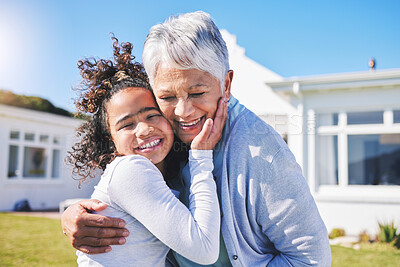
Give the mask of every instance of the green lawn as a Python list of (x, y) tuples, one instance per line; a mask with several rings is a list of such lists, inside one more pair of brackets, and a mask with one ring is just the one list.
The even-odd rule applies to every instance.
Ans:
[[(4, 213), (0, 213), (0, 266), (76, 266), (76, 260), (75, 251), (70, 245), (67, 239), (62, 233), (60, 221), (56, 219), (30, 217), (28, 216), (18, 216)], [(367, 267), (371, 266), (396, 267), (400, 267), (400, 250), (384, 244), (373, 244), (362, 246), (361, 250), (357, 250), (336, 246), (332, 246), (332, 267)]]
[(60, 220), (54, 219), (25, 216), (19, 216), (8, 214), (0, 213), (0, 266), (76, 266), (76, 260), (75, 249), (72, 248), (67, 239), (62, 232), (60, 224)]
[(332, 267), (396, 267), (400, 267), (400, 250), (395, 248), (388, 244), (376, 243), (371, 244), (363, 244), (360, 250), (355, 250), (351, 248), (347, 248), (339, 246), (332, 246)]

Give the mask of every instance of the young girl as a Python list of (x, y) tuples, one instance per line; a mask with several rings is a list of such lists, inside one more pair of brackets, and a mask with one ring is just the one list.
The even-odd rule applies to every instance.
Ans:
[(173, 160), (177, 153), (171, 149), (174, 143), (174, 136), (170, 125), (159, 111), (143, 68), (140, 64), (131, 62), (134, 58), (131, 54), (132, 46), (129, 42), (118, 45), (118, 40), (113, 37), (114, 57), (115, 64), (109, 60), (84, 59), (77, 63), (83, 78), (82, 93), (76, 104), (79, 111), (92, 114), (91, 119), (78, 128), (77, 135), (81, 137), (81, 142), (75, 144), (68, 157), (69, 164), (73, 164), (74, 172), (82, 176), (82, 181), (93, 176), (93, 171), (98, 168), (104, 170), (101, 179), (96, 187), (92, 197), (109, 205), (101, 214), (124, 219), (130, 232), (125, 245), (113, 247), (111, 253), (90, 255), (77, 251), (79, 266), (165, 266), (167, 254), (170, 248), (185, 257), (200, 264), (212, 264), (217, 260), (219, 253), (219, 240), (220, 216), (215, 184), (213, 180), (212, 150), (215, 144), (214, 140), (213, 121), (209, 119), (198, 136), (193, 140), (189, 154), (189, 165), (192, 178), (191, 182), (190, 203), (188, 208), (182, 204), (167, 185), (168, 179), (177, 174), (176, 169), (177, 161)]

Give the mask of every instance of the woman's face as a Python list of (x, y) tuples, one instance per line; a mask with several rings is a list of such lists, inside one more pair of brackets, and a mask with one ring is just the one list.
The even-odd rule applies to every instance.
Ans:
[(157, 70), (153, 90), (158, 104), (163, 114), (169, 121), (174, 129), (176, 135), (185, 143), (190, 143), (200, 132), (206, 119), (210, 118), (214, 119), (218, 104), (219, 99), (223, 98), (227, 100), (230, 98), (230, 88), (233, 75), (233, 72), (229, 72), (226, 77), (224, 83), (224, 92), (221, 91), (220, 82), (210, 74), (196, 69), (192, 69), (182, 70), (168, 67), (161, 65)]
[(173, 144), (174, 137), (172, 129), (169, 123), (161, 114), (155, 102), (153, 95), (148, 89), (135, 87), (129, 87), (113, 95), (106, 106), (110, 133), (118, 153), (125, 155), (137, 154), (146, 157), (156, 165), (162, 162), (169, 152)]

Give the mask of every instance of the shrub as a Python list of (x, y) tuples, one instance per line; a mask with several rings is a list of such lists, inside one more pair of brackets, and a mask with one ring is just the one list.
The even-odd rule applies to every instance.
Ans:
[(397, 247), (398, 248), (400, 248), (400, 234), (397, 234), (397, 228), (395, 227), (393, 221), (392, 223), (384, 224), (378, 223), (379, 227), (378, 240), (381, 242), (390, 243)]
[(345, 230), (341, 228), (333, 228), (329, 234), (329, 238), (332, 239), (343, 236), (345, 236)]
[(368, 231), (363, 230), (365, 231), (363, 231), (359, 234), (359, 238), (361, 243), (366, 243), (370, 241), (371, 239), (370, 235), (366, 232)]
[(0, 104), (2, 104), (19, 107), (46, 112), (70, 117), (73, 116), (70, 112), (61, 108), (54, 106), (51, 102), (46, 99), (40, 98), (40, 97), (20, 95), (15, 94), (9, 91), (4, 90), (0, 90)]

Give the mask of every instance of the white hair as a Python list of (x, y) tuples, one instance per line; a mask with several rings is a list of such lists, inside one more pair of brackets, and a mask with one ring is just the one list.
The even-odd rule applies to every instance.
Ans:
[(197, 12), (182, 14), (178, 16), (172, 16), (163, 23), (155, 25), (151, 28), (144, 44), (142, 59), (146, 71), (148, 75), (151, 86), (154, 86), (154, 79), (157, 73), (157, 69), (161, 64), (178, 69), (197, 69), (208, 73), (215, 77), (220, 83), (221, 89), (223, 91), (225, 77), (229, 69), (229, 60), (227, 46), (221, 35), (219, 30), (212, 20), (209, 14), (202, 11)]

